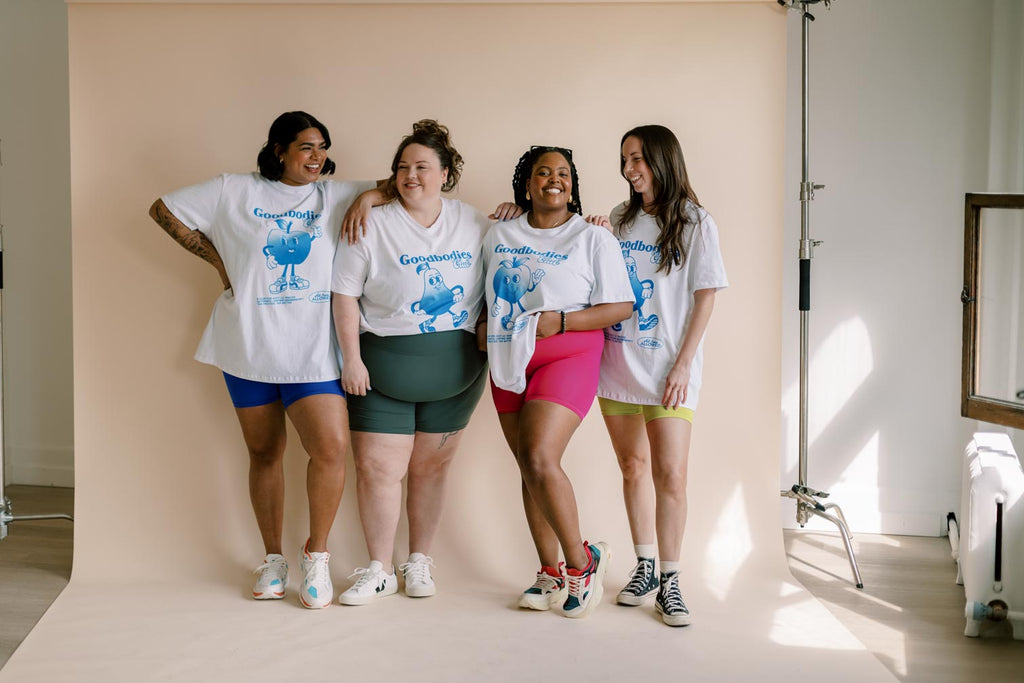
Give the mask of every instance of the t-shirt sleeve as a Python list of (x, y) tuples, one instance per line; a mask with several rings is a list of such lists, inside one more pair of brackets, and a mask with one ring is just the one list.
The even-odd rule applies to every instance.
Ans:
[(353, 246), (343, 240), (339, 240), (333, 264), (332, 283), (331, 289), (334, 292), (348, 296), (358, 297), (362, 295), (369, 267), (369, 254), (365, 238)]
[(339, 221), (339, 225), (344, 214), (359, 195), (369, 190), (374, 189), (377, 185), (376, 181), (334, 181), (330, 181), (333, 195), (332, 200), (334, 211), (338, 211)]
[(594, 285), (591, 293), (590, 304), (595, 305), (605, 303), (632, 302), (634, 298), (619, 243), (604, 227), (591, 226), (595, 239), (595, 252), (593, 261), (594, 273)]
[(227, 178), (224, 174), (204, 182), (179, 189), (164, 195), (161, 199), (173, 215), (186, 226), (193, 230), (198, 230), (204, 233), (208, 232), (214, 220)]
[(729, 286), (719, 244), (718, 229), (712, 217), (707, 212), (702, 212), (701, 219), (695, 230), (690, 253), (688, 257), (692, 260), (689, 271), (690, 281), (690, 290), (695, 291), (703, 289), (721, 289)]

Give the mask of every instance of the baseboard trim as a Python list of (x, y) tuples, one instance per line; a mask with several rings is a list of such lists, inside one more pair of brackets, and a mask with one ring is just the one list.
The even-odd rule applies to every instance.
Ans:
[(9, 445), (5, 455), (6, 474), (5, 483), (13, 485), (25, 485), (74, 487), (74, 460), (73, 449), (67, 448), (18, 447)]

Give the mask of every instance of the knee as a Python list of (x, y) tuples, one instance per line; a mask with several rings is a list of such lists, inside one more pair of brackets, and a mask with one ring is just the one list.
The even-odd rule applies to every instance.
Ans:
[(653, 473), (653, 477), (656, 491), (661, 494), (681, 499), (685, 499), (686, 495), (687, 481), (686, 471), (682, 470), (656, 468)]
[(360, 483), (373, 485), (400, 482), (405, 473), (385, 460), (363, 455), (357, 453), (355, 457), (355, 470)]
[(322, 436), (318, 438), (306, 448), (309, 457), (316, 464), (332, 467), (344, 466), (345, 459), (348, 446), (348, 440), (344, 434), (332, 434)]
[(454, 453), (445, 456), (417, 462), (415, 461), (411, 462), (409, 468), (409, 475), (410, 479), (421, 478), (433, 478), (445, 476), (453, 459)]
[(268, 468), (280, 466), (283, 461), (284, 449), (283, 444), (271, 442), (264, 443), (248, 444), (248, 449), (251, 466), (259, 468)]
[(618, 463), (624, 480), (628, 482), (636, 482), (650, 476), (650, 463), (647, 454), (642, 452), (631, 452), (633, 453), (620, 454), (618, 458)]
[(521, 448), (518, 458), (519, 464), (523, 477), (528, 481), (537, 481), (544, 480), (554, 475), (560, 468), (558, 461), (542, 448), (532, 447)]

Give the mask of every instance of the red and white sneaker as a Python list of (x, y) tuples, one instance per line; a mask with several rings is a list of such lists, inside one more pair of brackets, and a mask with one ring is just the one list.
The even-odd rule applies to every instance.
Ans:
[(571, 568), (566, 569), (568, 589), (568, 595), (563, 605), (563, 615), (572, 618), (579, 618), (588, 615), (599, 604), (603, 594), (603, 580), (611, 554), (610, 549), (606, 543), (599, 542), (594, 544), (584, 543), (590, 557), (590, 562), (586, 568), (582, 570)]
[(522, 593), (517, 606), (523, 608), (544, 611), (548, 610), (553, 606), (563, 602), (566, 597), (566, 581), (563, 573), (564, 563), (559, 563), (559, 568), (553, 568), (545, 565), (537, 574), (534, 584)]
[(302, 586), (300, 592), (300, 601), (306, 608), (317, 609), (329, 606), (333, 600), (333, 588), (328, 565), (330, 557), (329, 552), (308, 552), (308, 541), (300, 551), (300, 568), (304, 575)]

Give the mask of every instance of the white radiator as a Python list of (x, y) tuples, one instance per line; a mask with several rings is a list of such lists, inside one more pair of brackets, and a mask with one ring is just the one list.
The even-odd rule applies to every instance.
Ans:
[(964, 585), (966, 601), (966, 636), (978, 636), (980, 623), (986, 619), (1000, 620), (1007, 619), (1012, 622), (1014, 639), (1024, 640), (1024, 472), (1007, 434), (978, 432), (965, 450), (958, 552), (958, 582)]

